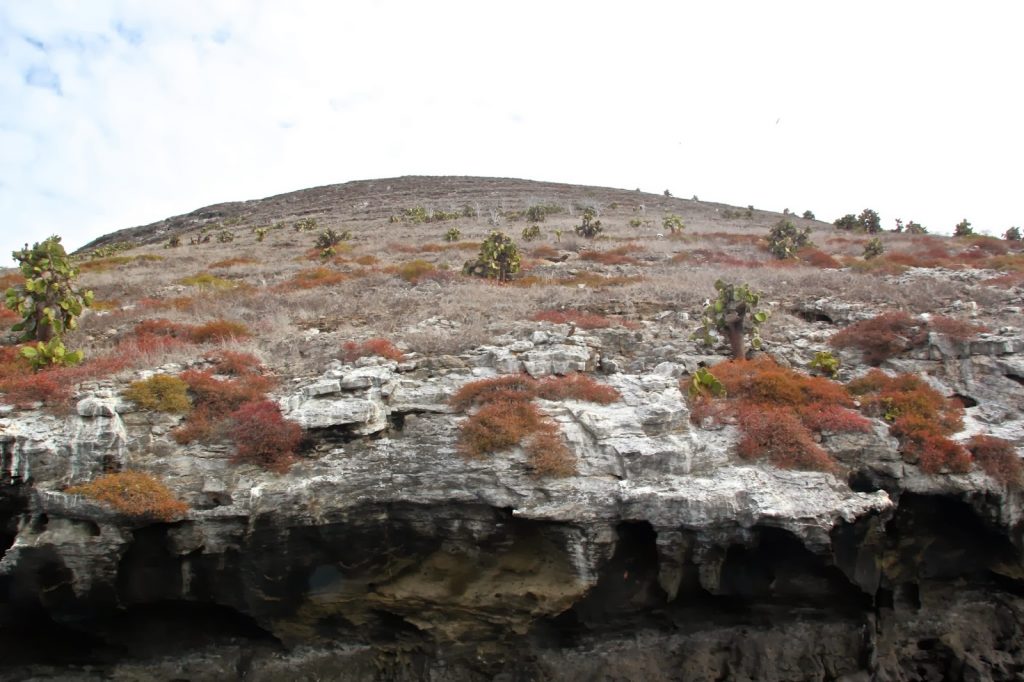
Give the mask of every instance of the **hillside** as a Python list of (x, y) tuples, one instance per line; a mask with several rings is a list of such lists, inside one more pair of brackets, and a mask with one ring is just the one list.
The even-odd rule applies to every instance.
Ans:
[[(225, 203), (102, 236), (78, 252), (82, 284), (97, 297), (66, 345), (86, 351), (83, 365), (34, 373), (17, 359), (15, 334), (6, 334), (0, 353), (0, 651), (4, 679), (337, 679), (341, 680), (628, 679), (1014, 679), (1024, 673), (1024, 400), (1024, 252), (1020, 241), (883, 232), (873, 236), (790, 215), (628, 190), (504, 179), (403, 177), (313, 188), (258, 200)], [(760, 292), (762, 349), (734, 362), (724, 337), (705, 345), (695, 338), (719, 280)], [(494, 229), (513, 237), (523, 266), (506, 284), (462, 273)], [(767, 233), (782, 220), (807, 231), (811, 243), (782, 260), (769, 252)], [(341, 238), (326, 254), (315, 242), (327, 230)], [(126, 471), (145, 476), (117, 486), (104, 477)], [(594, 239), (575, 232), (588, 219), (602, 224)], [(865, 245), (877, 236), (884, 253), (865, 259)], [(3, 276), (5, 288), (22, 282), (13, 271)]]

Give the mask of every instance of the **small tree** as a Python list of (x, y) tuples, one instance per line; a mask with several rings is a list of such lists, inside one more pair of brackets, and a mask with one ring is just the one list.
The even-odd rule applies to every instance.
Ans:
[(37, 341), (36, 345), (23, 347), (21, 353), (38, 367), (50, 364), (74, 364), (82, 360), (82, 351), (67, 353), (60, 338), (66, 331), (75, 329), (84, 308), (92, 305), (93, 291), (79, 291), (72, 286), (80, 271), (67, 256), (59, 236), (54, 235), (30, 248), (26, 243), (25, 248), (12, 254), (25, 278), (23, 285), (6, 290), (6, 306), (21, 316), (23, 320), (12, 327), (13, 331), (22, 332), (21, 341)]
[(834, 221), (834, 224), (837, 229), (846, 230), (855, 230), (858, 228), (859, 224), (857, 217), (853, 214), (847, 214)]
[(462, 269), (464, 274), (507, 281), (511, 279), (513, 275), (519, 271), (521, 258), (518, 248), (511, 238), (499, 231), (492, 231), (482, 244), (477, 261), (467, 261)]
[(906, 224), (905, 229), (906, 234), (917, 234), (915, 235), (927, 234), (927, 228), (920, 224), (912, 220)]
[(681, 217), (675, 214), (669, 214), (663, 218), (663, 228), (674, 235), (681, 232), (685, 229), (685, 225)]
[(762, 295), (753, 291), (746, 284), (736, 285), (719, 280), (714, 284), (719, 296), (705, 306), (702, 318), (702, 328), (693, 333), (692, 338), (710, 346), (719, 338), (724, 337), (729, 342), (734, 359), (744, 359), (746, 355), (744, 340), (744, 334), (751, 335), (751, 346), (755, 349), (760, 349), (761, 343), (759, 328), (769, 317), (769, 312), (757, 309)]
[(868, 208), (863, 210), (857, 219), (860, 229), (870, 234), (875, 234), (882, 231), (881, 223), (879, 215), (876, 211)]
[(770, 231), (768, 237), (768, 246), (770, 251), (776, 258), (781, 259), (795, 258), (799, 249), (810, 245), (809, 235), (810, 228), (797, 228), (789, 220), (780, 220)]
[(461, 237), (461, 230), (457, 227), (451, 227), (445, 232), (444, 238), (446, 242), (457, 242)]
[(974, 235), (974, 232), (970, 222), (964, 219), (955, 226), (953, 237), (962, 237)]
[(803, 212), (802, 216), (804, 219), (811, 220), (815, 220), (815, 215), (812, 211), (808, 210), (807, 210)]
[(595, 220), (596, 214), (594, 210), (590, 208), (585, 208), (581, 218), (581, 225), (575, 226), (574, 230), (579, 235), (586, 238), (591, 239), (597, 236), (603, 229), (600, 220)]
[(1004, 239), (1008, 241), (1022, 241), (1021, 228), (1015, 226), (1007, 229), (1004, 234)]

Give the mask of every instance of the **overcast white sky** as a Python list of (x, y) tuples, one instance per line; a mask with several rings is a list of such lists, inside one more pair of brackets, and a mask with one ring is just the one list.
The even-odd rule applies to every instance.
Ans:
[(1024, 224), (1024, 123), (1020, 32), (1024, 24), (1024, 2), (597, 2), (444, 2), (70, 1), (0, 0), (0, 264), (10, 264), (10, 250), (58, 232), (70, 249), (109, 231), (153, 221), (221, 201), (251, 199), (322, 184), (412, 174), (500, 176), (632, 188), (776, 210), (812, 210), (824, 220), (872, 206), (889, 229), (897, 216), (947, 233), (964, 216), (980, 231), (1001, 235), (1008, 226)]

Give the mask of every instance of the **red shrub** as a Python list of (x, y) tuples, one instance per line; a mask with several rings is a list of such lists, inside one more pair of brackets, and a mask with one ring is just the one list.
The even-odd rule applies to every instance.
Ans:
[(164, 318), (146, 319), (136, 324), (133, 330), (133, 334), (138, 337), (147, 336), (159, 336), (191, 340), (192, 326), (186, 324), (173, 322)]
[(359, 343), (353, 342), (346, 342), (343, 347), (342, 359), (346, 362), (354, 362), (362, 357), (377, 356), (390, 360), (400, 362), (405, 359), (404, 353), (388, 340), (383, 338), (372, 338)]
[(922, 326), (905, 312), (890, 312), (881, 314), (873, 318), (852, 324), (832, 336), (829, 342), (834, 348), (855, 348), (861, 351), (865, 362), (876, 366), (885, 360), (922, 344), (926, 338), (923, 334)]
[(238, 265), (253, 264), (258, 262), (257, 260), (246, 257), (235, 257), (222, 260), (210, 264), (209, 269), (220, 268), (229, 268)]
[(298, 424), (284, 419), (277, 405), (268, 400), (245, 403), (228, 416), (232, 423), (231, 436), (237, 448), (237, 458), (242, 461), (249, 462), (271, 470), (282, 472), (287, 470), (294, 460), (295, 451), (302, 439), (302, 429)]
[(559, 255), (558, 250), (547, 244), (542, 244), (531, 249), (529, 253), (530, 256), (535, 259), (556, 259)]
[(461, 424), (459, 444), (461, 450), (469, 456), (478, 457), (518, 445), (524, 438), (537, 432), (539, 426), (544, 418), (536, 406), (527, 401), (515, 400), (511, 401), (503, 400), (485, 404)]
[(604, 404), (609, 404), (617, 401), (621, 397), (616, 389), (596, 381), (586, 374), (574, 374), (565, 376), (552, 376), (535, 383), (535, 396), (549, 400), (564, 400), (569, 399)]
[(970, 470), (972, 462), (970, 453), (961, 445), (943, 436), (927, 433), (920, 433), (907, 440), (903, 447), (904, 454), (910, 461), (916, 460), (921, 470), (926, 473), (935, 474), (947, 472), (952, 473), (966, 473)]
[(265, 394), (275, 383), (269, 378), (252, 374), (225, 380), (216, 379), (210, 371), (186, 370), (179, 377), (187, 383), (194, 408), (182, 426), (175, 430), (173, 437), (180, 443), (187, 443), (196, 440), (206, 440), (215, 436), (220, 430), (222, 421), (231, 413), (247, 402), (257, 402), (265, 399)]
[[(0, 305), (0, 325), (13, 324), (21, 320), (21, 316), (14, 311), (4, 306)], [(1, 290), (0, 294), (2, 294)]]
[(147, 474), (126, 471), (104, 475), (92, 481), (68, 488), (65, 492), (69, 494), (86, 496), (109, 505), (119, 512), (131, 517), (164, 521), (173, 521), (188, 512), (188, 506), (176, 498), (166, 486)]
[(854, 432), (866, 433), (873, 429), (870, 421), (855, 411), (838, 405), (813, 404), (799, 408), (798, 413), (801, 421), (810, 431), (835, 433)]
[(527, 438), (525, 448), (529, 457), (534, 476), (540, 477), (544, 476), (561, 477), (574, 475), (577, 471), (574, 456), (562, 440), (559, 434), (557, 426), (546, 420), (538, 424), (536, 431)]
[(604, 251), (594, 250), (588, 250), (582, 251), (579, 255), (580, 259), (601, 263), (607, 265), (617, 265), (636, 264), (640, 261), (628, 254), (639, 252), (641, 250), (638, 245), (631, 243), (627, 243), (613, 249)]
[(259, 359), (252, 354), (228, 350), (225, 350), (213, 359), (215, 369), (216, 373), (225, 375), (240, 376), (252, 374), (259, 374), (262, 370), (262, 365)]
[(246, 338), (252, 335), (244, 324), (238, 322), (223, 320), (214, 320), (192, 328), (189, 333), (191, 340), (196, 343), (207, 343), (229, 341), (238, 338)]
[(808, 431), (792, 412), (787, 409), (746, 404), (739, 407), (738, 422), (742, 435), (738, 448), (739, 455), (746, 460), (766, 457), (776, 466), (783, 468), (836, 472), (838, 467), (825, 451), (815, 443)]
[(954, 341), (960, 342), (964, 342), (974, 338), (981, 333), (989, 331), (989, 329), (983, 325), (971, 323), (940, 315), (935, 315), (929, 320), (928, 325), (929, 329)]
[(780, 366), (770, 356), (762, 355), (753, 360), (727, 361), (714, 366), (712, 372), (725, 388), (729, 398), (765, 405), (798, 407), (815, 404), (852, 407), (853, 403), (840, 384), (823, 377), (815, 377)]
[(797, 253), (798, 259), (814, 267), (825, 269), (840, 269), (842, 265), (836, 258), (820, 249), (813, 247), (807, 247), (800, 249)]
[(985, 472), (1008, 487), (1020, 488), (1024, 483), (1024, 467), (1014, 445), (1010, 441), (986, 435), (975, 435), (967, 441), (966, 446), (973, 456), (976, 463)]
[(536, 380), (525, 374), (516, 374), (484, 379), (466, 383), (448, 400), (455, 409), (464, 410), (474, 405), (481, 405), (492, 402), (505, 401), (529, 401), (534, 397), (536, 384)]
[(277, 286), (276, 289), (280, 291), (285, 291), (303, 289), (307, 289), (324, 286), (333, 286), (349, 278), (342, 272), (323, 267), (315, 267), (298, 272), (292, 279)]
[(66, 403), (70, 398), (72, 388), (60, 375), (59, 371), (53, 370), (45, 370), (37, 373), (31, 373), (24, 375), (16, 375), (0, 380), (0, 391), (3, 395), (3, 402), (24, 409), (32, 408), (36, 402), (54, 406)]

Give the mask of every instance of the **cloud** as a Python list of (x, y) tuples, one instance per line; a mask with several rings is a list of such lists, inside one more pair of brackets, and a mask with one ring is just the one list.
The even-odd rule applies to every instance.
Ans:
[(27, 69), (24, 76), (24, 81), (28, 86), (41, 88), (49, 90), (58, 95), (62, 95), (59, 76), (54, 72), (45, 66), (32, 66)]

